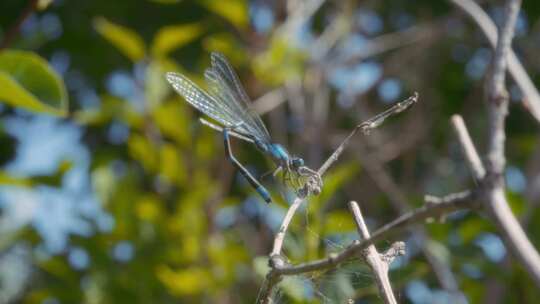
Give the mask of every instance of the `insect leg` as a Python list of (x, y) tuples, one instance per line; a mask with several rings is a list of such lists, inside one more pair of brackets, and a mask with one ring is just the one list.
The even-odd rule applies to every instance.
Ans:
[(230, 141), (229, 128), (224, 128), (223, 130), (224, 142), (226, 153), (228, 157), (232, 163), (248, 181), (251, 185), (267, 203), (271, 203), (271, 198), (269, 193), (264, 186), (261, 185), (249, 172), (234, 156), (231, 149)]

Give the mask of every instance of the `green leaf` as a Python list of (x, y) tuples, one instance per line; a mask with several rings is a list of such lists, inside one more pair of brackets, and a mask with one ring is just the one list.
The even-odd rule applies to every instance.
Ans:
[(245, 0), (231, 0), (225, 1), (205, 0), (201, 2), (207, 9), (222, 17), (237, 27), (242, 29), (247, 27), (248, 23), (248, 11), (247, 4)]
[(61, 78), (48, 64), (44, 59), (31, 52), (23, 51), (8, 50), (0, 52), (0, 100), (10, 105), (35, 112), (52, 114), (64, 117), (67, 113), (67, 93), (63, 82)]
[(230, 33), (226, 32), (222, 32), (211, 35), (205, 38), (203, 42), (203, 46), (206, 51), (211, 52), (217, 51), (225, 55), (234, 66), (241, 65), (239, 64), (244, 63), (249, 56), (244, 49), (243, 45), (241, 44), (235, 36)]
[(46, 185), (56, 187), (60, 186), (62, 182), (64, 176), (72, 167), (72, 163), (69, 161), (62, 161), (59, 165), (55, 172), (50, 175), (39, 175), (28, 177), (20, 177), (14, 176), (5, 171), (0, 170), (0, 185), (5, 185), (23, 187), (31, 187), (37, 185)]
[(324, 183), (321, 194), (317, 196), (313, 196), (309, 204), (311, 205), (310, 211), (321, 210), (324, 204), (326, 204), (343, 185), (351, 179), (359, 170), (358, 163), (354, 162), (347, 162), (349, 163), (342, 164), (331, 170), (323, 177), (323, 183)]
[(160, 29), (156, 35), (152, 44), (152, 54), (155, 56), (163, 56), (173, 50), (183, 46), (194, 40), (196, 38), (203, 32), (203, 27), (198, 23), (193, 23), (191, 24), (187, 24), (171, 26), (167, 26)]
[(124, 55), (135, 62), (141, 60), (145, 55), (146, 51), (143, 39), (134, 31), (128, 28), (111, 22), (102, 17), (94, 18), (94, 27), (100, 34), (120, 51)]
[(324, 229), (325, 235), (354, 231), (355, 227), (356, 227), (350, 213), (344, 210), (337, 210), (327, 214), (324, 219)]
[(307, 56), (304, 50), (298, 48), (289, 42), (290, 41), (278, 35), (271, 39), (269, 46), (267, 50), (257, 55), (253, 62), (253, 70), (258, 79), (272, 85), (279, 85), (291, 79), (296, 79), (302, 76), (306, 68), (305, 65), (307, 60)]
[(28, 179), (13, 176), (7, 172), (3, 171), (0, 171), (0, 185), (18, 186), (23, 187), (28, 187), (32, 184), (31, 183)]
[(53, 0), (38, 0), (37, 5), (37, 9), (41, 11), (45, 10), (52, 4)]

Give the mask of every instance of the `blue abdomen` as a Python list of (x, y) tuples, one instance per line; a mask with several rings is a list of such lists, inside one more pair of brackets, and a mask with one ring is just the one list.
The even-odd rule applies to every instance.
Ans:
[(273, 144), (269, 147), (269, 151), (273, 158), (282, 162), (287, 162), (289, 159), (289, 155), (288, 153), (282, 145), (278, 144)]

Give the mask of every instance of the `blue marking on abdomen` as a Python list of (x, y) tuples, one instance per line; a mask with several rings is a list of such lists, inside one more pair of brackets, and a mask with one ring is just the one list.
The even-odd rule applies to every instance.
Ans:
[(270, 147), (270, 151), (269, 151), (272, 155), (275, 158), (282, 161), (287, 162), (289, 158), (289, 154), (288, 153), (282, 145), (278, 144), (272, 144)]

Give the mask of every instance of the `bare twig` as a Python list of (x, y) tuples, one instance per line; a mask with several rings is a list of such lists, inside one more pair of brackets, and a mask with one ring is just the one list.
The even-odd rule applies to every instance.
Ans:
[(348, 65), (379, 54), (408, 45), (415, 45), (419, 42), (433, 35), (433, 27), (428, 25), (416, 25), (400, 31), (382, 35), (369, 40), (365, 46), (357, 52), (356, 52), (345, 58), (339, 58), (335, 64), (331, 64), (332, 66), (339, 65)]
[(283, 220), (279, 230), (275, 237), (272, 251), (270, 256), (280, 255), (282, 249), (283, 243), (285, 236), (285, 234), (292, 219), (297, 210), (304, 200), (303, 198), (296, 197), (293, 203), (289, 208)]
[(485, 177), (486, 173), (483, 165), (470, 136), (464, 122), (462, 117), (459, 115), (453, 115), (451, 118), (451, 122), (461, 147), (462, 151), (465, 155), (465, 159), (468, 163), (469, 167), (471, 170), (475, 179), (477, 180), (481, 180)]
[(286, 232), (294, 215), (304, 200), (304, 199), (297, 196), (289, 208), (274, 239), (273, 249), (270, 255), (269, 265), (271, 268), (270, 272), (267, 274), (265, 283), (261, 290), (260, 296), (262, 304), (271, 303), (272, 290), (277, 283), (278, 284), (281, 279), (281, 275), (273, 270), (275, 269), (284, 267), (288, 263), (281, 253)]
[(514, 34), (514, 30), (521, 3), (521, 0), (509, 0), (506, 9), (505, 23), (502, 29), (497, 43), (493, 60), (491, 77), (487, 77), (486, 93), (488, 108), (489, 130), (488, 139), (487, 168), (488, 174), (492, 174), (500, 176), (501, 181), (505, 163), (505, 151), (504, 147), (505, 141), (505, 132), (504, 127), (505, 123), (505, 119), (508, 113), (508, 104), (509, 100), (505, 85), (507, 60), (507, 55), (511, 50), (511, 42)]
[[(521, 63), (513, 51), (509, 50), (506, 55), (508, 67), (508, 69), (512, 77), (519, 87), (522, 92), (524, 97), (523, 100), (524, 105), (536, 120), (540, 122), (540, 95), (538, 91)], [(462, 10), (477, 24), (489, 41), (494, 49), (497, 44), (497, 29), (494, 23), (478, 4), (471, 0), (448, 0), (453, 4)]]
[(474, 201), (476, 198), (476, 192), (465, 191), (463, 192), (454, 194), (448, 197), (441, 198), (439, 203), (427, 202), (424, 206), (406, 213), (375, 231), (370, 238), (355, 242), (340, 253), (330, 254), (327, 258), (299, 264), (290, 266), (286, 264), (282, 267), (276, 267), (271, 271), (275, 275), (292, 275), (327, 269), (335, 266), (344, 262), (358, 254), (368, 246), (389, 237), (389, 235), (397, 233), (411, 226), (431, 218), (439, 218), (443, 215), (459, 210), (474, 208)]
[(356, 126), (353, 130), (343, 141), (329, 158), (325, 162), (318, 170), (319, 175), (322, 176), (329, 168), (339, 157), (348, 144), (351, 138), (360, 130), (365, 134), (369, 134), (372, 129), (376, 128), (382, 124), (386, 118), (390, 116), (404, 111), (413, 105), (418, 101), (418, 93), (415, 92), (412, 96), (403, 101), (398, 103), (389, 109), (383, 112)]
[[(392, 246), (384, 255), (379, 254), (376, 248), (373, 244), (368, 246), (363, 252), (362, 255), (364, 259), (371, 269), (374, 274), (377, 285), (379, 289), (379, 293), (384, 302), (388, 304), (393, 304), (397, 303), (396, 299), (393, 293), (388, 274), (389, 268), (389, 264), (394, 260), (396, 256), (404, 255), (405, 251), (403, 242), (395, 242)], [(367, 226), (364, 221), (361, 211), (357, 203), (351, 200), (349, 207), (353, 215), (357, 228), (358, 232), (363, 239), (369, 239), (370, 235)]]
[(284, 88), (280, 87), (264, 94), (253, 102), (253, 107), (257, 113), (261, 115), (268, 112), (272, 111), (273, 109), (277, 107), (281, 104), (286, 101), (286, 96)]

